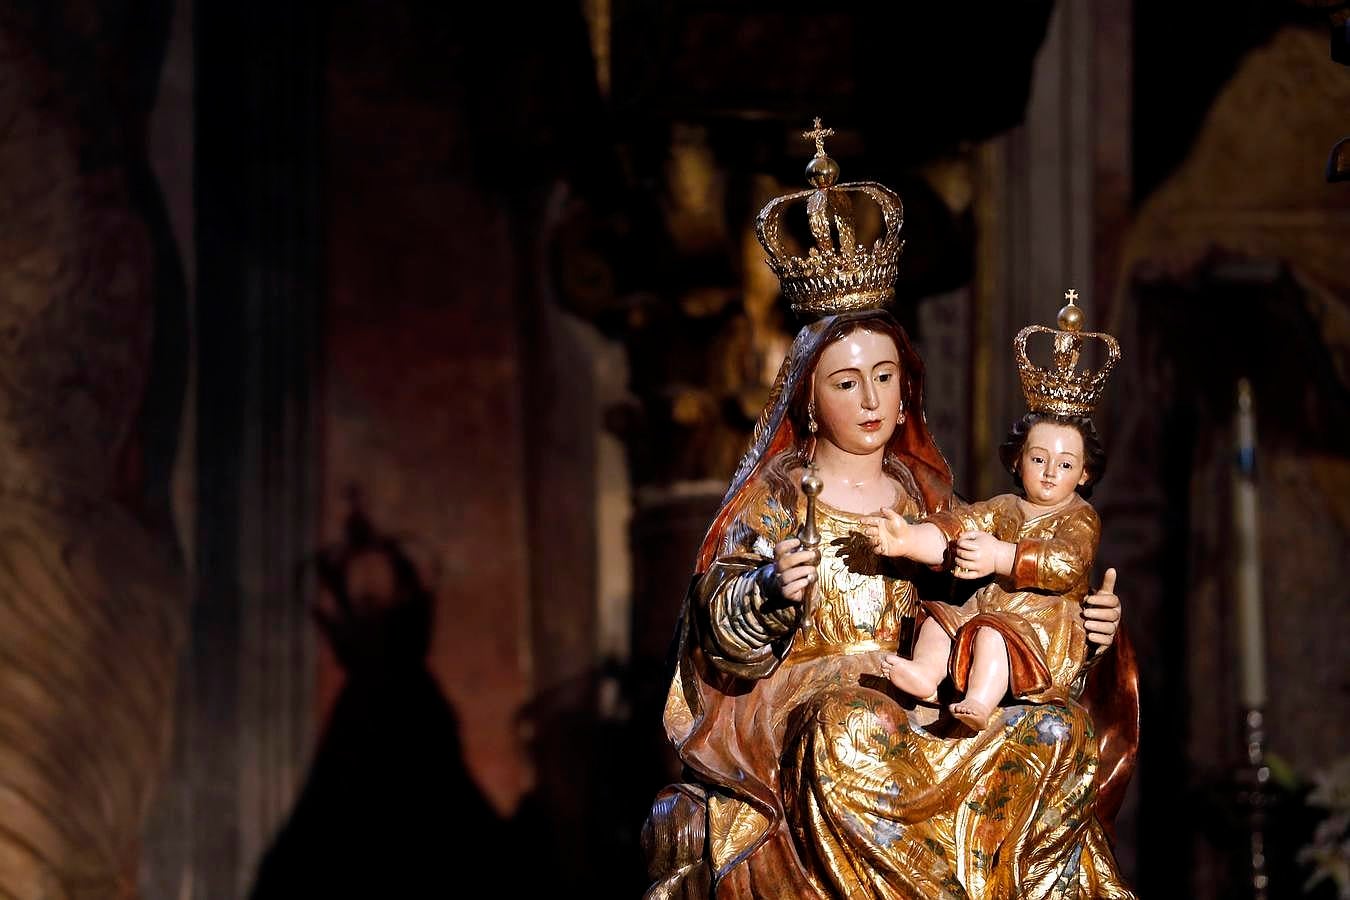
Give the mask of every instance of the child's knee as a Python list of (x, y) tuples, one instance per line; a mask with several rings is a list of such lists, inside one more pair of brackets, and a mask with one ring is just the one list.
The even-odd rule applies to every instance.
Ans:
[(996, 629), (986, 626), (981, 626), (977, 631), (975, 637), (975, 643), (978, 649), (1001, 650), (1006, 647), (1006, 643), (1001, 633)]

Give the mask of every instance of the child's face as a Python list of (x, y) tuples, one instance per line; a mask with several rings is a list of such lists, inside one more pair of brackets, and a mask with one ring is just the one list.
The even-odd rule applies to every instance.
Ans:
[(1081, 434), (1072, 426), (1042, 422), (1034, 425), (1028, 434), (1018, 464), (1018, 471), (1027, 499), (1041, 506), (1056, 506), (1069, 499), (1075, 488), (1087, 480), (1087, 474), (1084, 468), (1084, 448)]

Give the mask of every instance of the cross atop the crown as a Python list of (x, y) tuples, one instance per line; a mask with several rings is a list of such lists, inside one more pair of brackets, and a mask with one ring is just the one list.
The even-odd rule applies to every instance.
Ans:
[(1078, 293), (1075, 289), (1067, 290), (1064, 295), (1065, 299), (1072, 305), (1078, 298)]
[(830, 128), (822, 128), (822, 117), (815, 117), (813, 130), (802, 133), (803, 138), (814, 141), (816, 148), (815, 157), (823, 157), (826, 155), (824, 147), (824, 139), (833, 136), (835, 132)]

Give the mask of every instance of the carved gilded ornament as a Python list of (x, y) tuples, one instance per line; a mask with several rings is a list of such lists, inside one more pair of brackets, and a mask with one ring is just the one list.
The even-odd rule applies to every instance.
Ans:
[[(1022, 389), (1029, 411), (1074, 416), (1091, 416), (1101, 396), (1108, 378), (1121, 356), (1119, 345), (1113, 336), (1103, 333), (1082, 331), (1084, 319), (1081, 308), (1074, 304), (1078, 297), (1076, 289), (1065, 292), (1066, 305), (1059, 311), (1056, 330), (1036, 324), (1020, 329), (1014, 340), (1015, 357)], [(1026, 352), (1027, 339), (1034, 334), (1049, 334), (1053, 339), (1052, 368), (1046, 369), (1032, 363)], [(1100, 370), (1078, 370), (1078, 363), (1085, 340), (1090, 338), (1103, 342), (1107, 349), (1107, 358)]]
[[(828, 315), (852, 310), (883, 307), (893, 299), (899, 256), (904, 244), (899, 235), (903, 224), (903, 205), (898, 195), (878, 182), (837, 183), (840, 166), (824, 152), (824, 139), (834, 134), (816, 118), (814, 128), (802, 136), (815, 142), (816, 152), (806, 167), (806, 176), (816, 188), (773, 199), (761, 210), (756, 221), (756, 235), (768, 255), (766, 262), (779, 281), (781, 292), (795, 314), (816, 316)], [(885, 231), (870, 247), (857, 243), (853, 199), (857, 195), (871, 200), (880, 209)], [(804, 201), (814, 245), (804, 256), (794, 254), (791, 241), (783, 232), (783, 216)]]

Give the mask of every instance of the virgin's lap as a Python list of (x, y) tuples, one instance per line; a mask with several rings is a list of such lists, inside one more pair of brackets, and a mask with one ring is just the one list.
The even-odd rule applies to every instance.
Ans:
[(976, 735), (936, 710), (904, 699), (877, 674), (881, 653), (834, 664), (838, 667), (823, 679), (814, 679), (795, 686), (791, 712), (785, 718), (784, 744), (803, 739), (814, 729), (816, 739), (856, 748), (859, 760), (876, 758), (910, 771), (928, 771), (935, 782), (955, 775), (964, 767), (979, 767), (987, 757), (1011, 744), (1022, 754), (1049, 759), (1067, 752), (1095, 755), (1095, 733), (1086, 709), (1071, 701), (1043, 704), (1022, 704), (1004, 707), (991, 727)]

